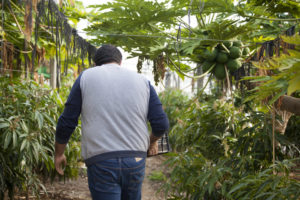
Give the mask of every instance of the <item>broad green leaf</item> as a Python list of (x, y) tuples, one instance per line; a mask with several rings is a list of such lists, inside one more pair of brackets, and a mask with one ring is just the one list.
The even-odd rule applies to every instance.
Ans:
[(56, 124), (55, 120), (46, 113), (43, 113), (43, 116), (51, 122), (52, 126), (56, 126)]
[(291, 44), (300, 45), (300, 35), (296, 34), (293, 36), (284, 36), (284, 35), (280, 37), (283, 38), (284, 41)]
[(0, 129), (5, 128), (10, 126), (10, 124), (6, 122), (2, 122), (4, 123), (0, 123)]
[(265, 200), (272, 200), (276, 195), (277, 197), (277, 193), (276, 193), (272, 195)]
[(229, 194), (233, 193), (242, 188), (248, 185), (247, 181), (246, 183), (240, 183), (237, 185), (236, 185), (233, 187), (232, 188), (229, 192), (228, 194)]
[(27, 140), (25, 138), (22, 142), (20, 149), (21, 153), (27, 144)]
[(185, 78), (184, 74), (183, 74), (177, 70), (175, 71), (179, 77), (183, 80), (185, 79)]
[(35, 112), (35, 118), (38, 122), (38, 126), (40, 130), (42, 129), (44, 120), (43, 116), (40, 112), (36, 111)]
[(23, 120), (21, 123), (21, 126), (24, 132), (28, 134), (29, 131), (27, 126)]
[(278, 100), (280, 96), (284, 95), (286, 92), (287, 91), (283, 91), (281, 92), (276, 94), (269, 102), (270, 106), (271, 105), (276, 101)]
[(17, 134), (14, 130), (13, 135), (13, 148), (15, 148), (17, 144)]
[[(296, 77), (289, 81), (288, 91), (288, 95), (290, 95), (294, 92), (298, 90), (300, 90), (300, 76), (296, 76)], [(299, 72), (298, 74), (300, 75)]]
[(262, 193), (265, 189), (266, 187), (270, 187), (269, 184), (270, 184), (275, 180), (271, 179), (266, 180), (264, 183), (261, 184), (256, 193), (257, 194), (258, 194)]
[(6, 149), (7, 149), (7, 148), (9, 145), (12, 138), (12, 136), (11, 132), (7, 132), (6, 135), (4, 143), (4, 147), (2, 148)]
[(208, 191), (210, 195), (212, 192), (215, 188), (215, 184), (217, 180), (217, 179), (216, 175), (215, 177), (213, 177), (209, 180), (208, 185)]
[(38, 164), (39, 158), (39, 144), (35, 142), (33, 142), (32, 146), (33, 152), (35, 159), (37, 162)]
[(245, 77), (244, 80), (251, 80), (251, 82), (257, 82), (264, 81), (268, 81), (272, 79), (270, 76), (266, 76), (262, 77)]
[(256, 192), (258, 195), (255, 196), (255, 199), (260, 199), (261, 197), (265, 197), (265, 198), (270, 195), (275, 194), (272, 192)]

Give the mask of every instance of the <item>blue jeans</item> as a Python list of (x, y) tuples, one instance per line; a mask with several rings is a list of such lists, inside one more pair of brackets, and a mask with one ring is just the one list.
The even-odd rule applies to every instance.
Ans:
[(89, 187), (93, 200), (141, 200), (141, 196), (142, 184), (145, 174), (145, 158), (137, 158), (131, 157), (129, 158), (118, 158), (110, 159), (98, 162), (89, 166), (88, 167), (88, 181)]

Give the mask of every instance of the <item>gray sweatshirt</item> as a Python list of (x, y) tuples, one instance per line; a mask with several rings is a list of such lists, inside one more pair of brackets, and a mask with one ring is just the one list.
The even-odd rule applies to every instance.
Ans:
[(147, 121), (149, 120), (154, 134), (159, 137), (168, 130), (168, 120), (155, 91), (147, 79), (141, 75), (123, 68), (116, 64), (106, 64), (104, 65), (88, 69), (83, 72), (76, 81), (69, 96), (65, 109), (58, 122), (56, 134), (56, 141), (59, 143), (66, 143), (70, 137), (78, 122), (78, 118), (81, 112), (82, 128), (82, 138), (81, 142), (82, 148), (82, 156), (88, 166), (100, 160), (118, 157), (145, 157), (149, 144), (149, 134), (147, 126)]

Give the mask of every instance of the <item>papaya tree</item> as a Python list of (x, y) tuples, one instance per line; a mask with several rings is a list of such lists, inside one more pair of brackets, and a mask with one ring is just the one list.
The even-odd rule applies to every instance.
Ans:
[[(165, 69), (166, 58), (163, 52), (167, 51), (164, 45), (171, 43), (171, 39), (175, 37), (168, 31), (174, 29), (177, 22), (175, 18), (184, 16), (185, 12), (179, 7), (169, 7), (169, 1), (158, 2), (156, 1), (132, 0), (118, 0), (113, 2), (109, 2), (105, 4), (92, 6), (90, 6), (96, 10), (88, 17), (91, 24), (86, 30), (88, 34), (96, 38), (90, 41), (97, 45), (108, 43), (121, 47), (133, 57), (138, 57), (138, 62), (137, 67), (139, 72), (144, 61), (148, 60), (153, 61), (153, 70), (156, 82), (159, 80), (159, 76), (163, 76)], [(163, 47), (162, 49), (156, 47)]]

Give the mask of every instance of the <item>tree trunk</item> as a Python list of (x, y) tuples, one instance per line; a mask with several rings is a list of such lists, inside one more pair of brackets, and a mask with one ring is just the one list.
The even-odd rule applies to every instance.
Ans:
[(296, 115), (300, 115), (300, 98), (291, 97), (291, 96), (284, 95), (280, 97), (280, 98), (277, 102), (277, 104), (276, 104), (279, 109), (283, 111), (287, 111), (292, 113)]
[(168, 69), (166, 72), (165, 79), (165, 87), (166, 89), (171, 87), (171, 73)]
[(51, 89), (55, 89), (57, 86), (57, 75), (56, 60), (53, 58), (51, 58), (49, 64), (50, 62), (50, 72), (51, 76), (50, 81), (50, 86), (53, 88)]

